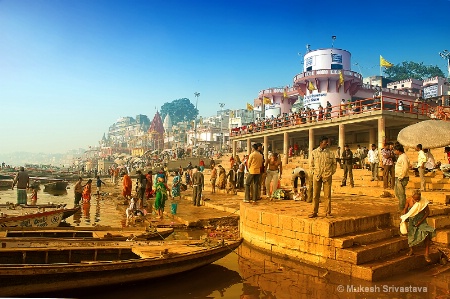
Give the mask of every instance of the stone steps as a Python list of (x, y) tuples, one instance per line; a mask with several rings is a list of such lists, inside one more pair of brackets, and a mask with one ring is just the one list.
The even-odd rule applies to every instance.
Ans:
[[(423, 254), (416, 253), (414, 256), (406, 256), (407, 251), (403, 251), (380, 260), (374, 261), (360, 265), (356, 265), (352, 266), (351, 273), (353, 277), (357, 277), (369, 281), (379, 281), (395, 275), (402, 274), (415, 269), (423, 269), (430, 265), (430, 264), (426, 262)], [(433, 264), (438, 262), (440, 254), (438, 252), (429, 254)]]
[(334, 246), (338, 248), (349, 248), (353, 246), (366, 245), (370, 243), (379, 241), (385, 239), (391, 238), (399, 235), (399, 229), (392, 227), (393, 228), (380, 229), (375, 231), (371, 231), (358, 234), (353, 234), (341, 237), (334, 238)]
[(340, 260), (346, 262), (356, 265), (358, 265), (378, 260), (389, 256), (397, 253), (400, 251), (408, 248), (408, 243), (407, 238), (403, 237), (395, 236), (390, 238), (384, 239), (365, 245), (361, 245), (350, 248), (336, 249), (336, 260)]

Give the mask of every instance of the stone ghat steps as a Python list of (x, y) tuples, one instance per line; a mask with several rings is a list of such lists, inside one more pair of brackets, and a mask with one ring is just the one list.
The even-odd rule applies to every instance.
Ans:
[(336, 260), (338, 260), (350, 263), (354, 265), (358, 265), (371, 262), (385, 258), (397, 253), (408, 248), (408, 243), (407, 238), (398, 236), (394, 236), (389, 238), (388, 238), (366, 244), (358, 245), (354, 247), (342, 249), (336, 249)]
[(419, 269), (425, 269), (438, 262), (439, 261), (440, 253), (430, 253), (431, 263), (427, 263), (423, 253), (416, 253), (412, 256), (406, 256), (407, 251), (403, 251), (385, 258), (360, 265), (353, 265), (351, 269), (351, 275), (365, 280), (374, 281), (380, 281), (388, 277), (405, 273), (412, 270)]

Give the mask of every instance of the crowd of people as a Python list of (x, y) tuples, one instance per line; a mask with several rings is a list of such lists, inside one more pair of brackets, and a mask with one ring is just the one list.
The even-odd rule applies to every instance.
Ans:
[(252, 123), (231, 129), (230, 136), (236, 136), (297, 125), (328, 120), (332, 118), (339, 117), (368, 112), (381, 109), (383, 103), (383, 109), (407, 113), (428, 115), (429, 117), (439, 119), (448, 119), (450, 116), (450, 112), (442, 106), (431, 106), (422, 99), (418, 97), (415, 101), (391, 100), (384, 100), (382, 104), (379, 96), (372, 99), (359, 100), (355, 101), (348, 99), (342, 99), (339, 105), (333, 106), (328, 100), (324, 108), (320, 103), (317, 109), (313, 109), (308, 106), (303, 107), (300, 111), (279, 114), (278, 116), (274, 116), (258, 118)]

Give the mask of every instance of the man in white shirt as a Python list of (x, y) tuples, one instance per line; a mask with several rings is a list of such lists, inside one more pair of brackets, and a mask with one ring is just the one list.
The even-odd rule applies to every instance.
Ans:
[(379, 155), (378, 150), (375, 144), (373, 144), (372, 143), (371, 148), (368, 152), (368, 160), (370, 164), (371, 174), (372, 172), (372, 177), (371, 181), (378, 181), (379, 158)]
[(427, 158), (427, 161), (425, 165), (425, 169), (429, 170), (430, 171), (434, 169), (436, 165), (434, 157), (429, 149), (425, 149), (423, 150)]
[(425, 176), (424, 178), (425, 172), (425, 163), (427, 163), (427, 158), (423, 150), (422, 149), (422, 144), (417, 144), (416, 149), (417, 152), (418, 150), (418, 157), (417, 166), (420, 178), (421, 183), (420, 188), (421, 191), (425, 191)]
[(406, 203), (406, 194), (405, 190), (407, 185), (409, 181), (409, 160), (407, 156), (404, 152), (404, 147), (400, 144), (396, 144), (394, 147), (394, 154), (398, 156), (397, 161), (395, 165), (395, 194), (399, 201), (399, 211), (403, 211)]

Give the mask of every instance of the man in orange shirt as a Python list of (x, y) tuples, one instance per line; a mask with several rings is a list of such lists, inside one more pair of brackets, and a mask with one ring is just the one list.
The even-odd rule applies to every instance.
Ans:
[(253, 185), (252, 200), (254, 202), (256, 202), (259, 193), (258, 188), (260, 189), (260, 185), (261, 169), (263, 165), (263, 157), (258, 150), (258, 145), (253, 143), (252, 148), (252, 152), (249, 157), (247, 163), (249, 172), (247, 178), (245, 182), (245, 197), (244, 202), (250, 202), (250, 185)]

